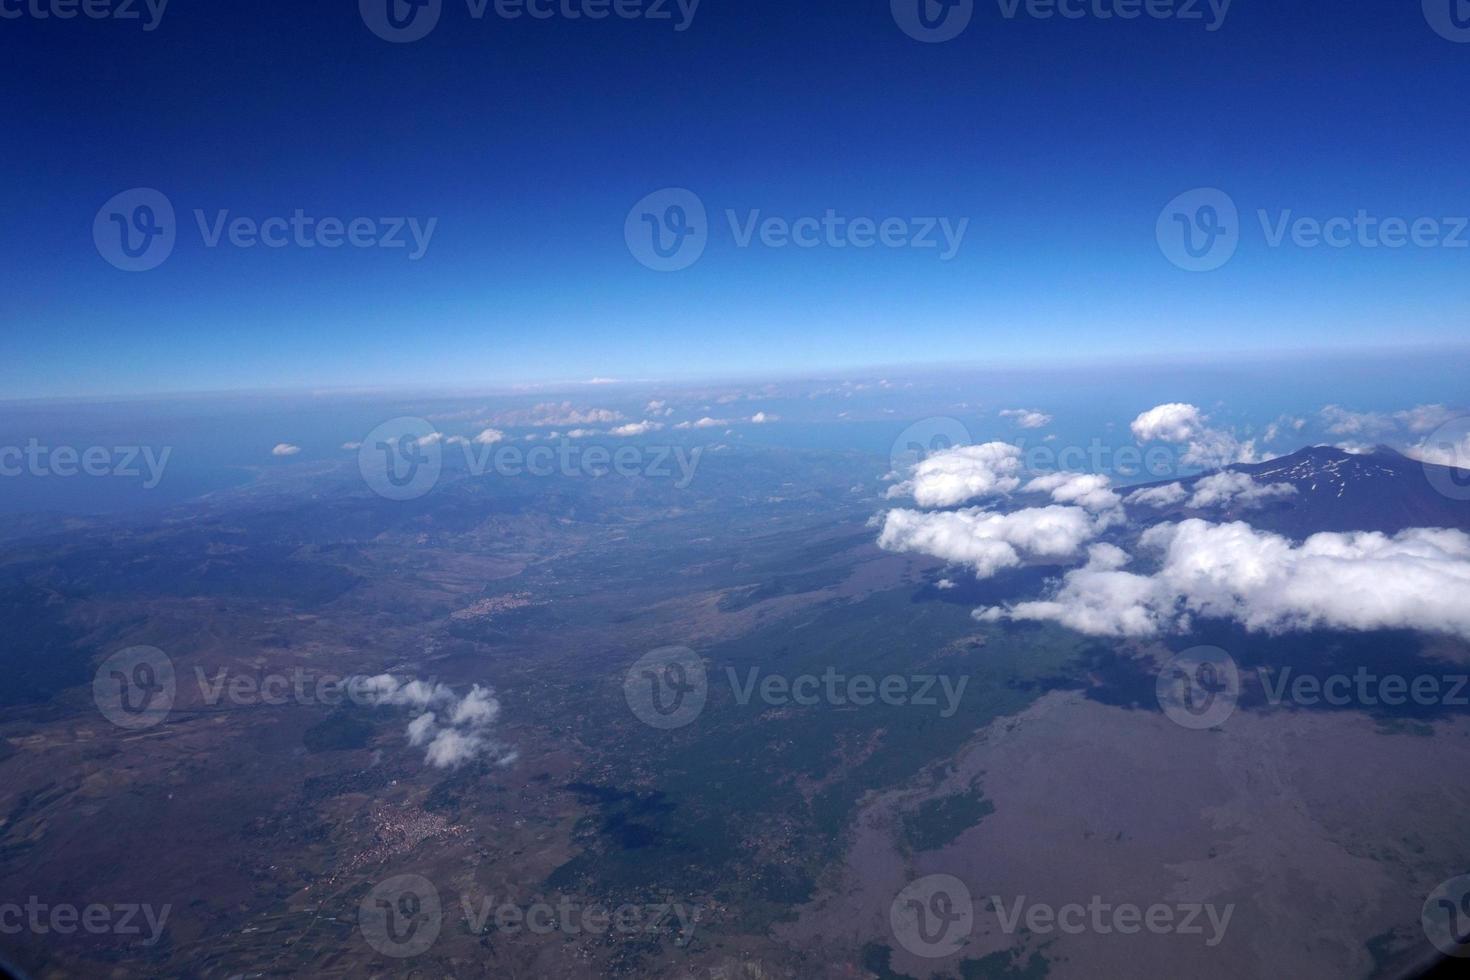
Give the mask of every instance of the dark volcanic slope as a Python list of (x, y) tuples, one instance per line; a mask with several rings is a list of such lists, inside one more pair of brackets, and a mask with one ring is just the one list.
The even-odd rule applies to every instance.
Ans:
[[(1411, 527), (1438, 527), (1470, 530), (1470, 502), (1452, 499), (1437, 490), (1456, 475), (1461, 481), (1470, 480), (1470, 474), (1420, 462), (1383, 446), (1371, 453), (1355, 455), (1330, 446), (1311, 447), (1264, 463), (1233, 465), (1226, 469), (1250, 475), (1258, 485), (1286, 483), (1296, 487), (1296, 495), (1255, 508), (1191, 510), (1179, 505), (1154, 511), (1163, 519), (1194, 515), (1214, 520), (1243, 519), (1255, 526), (1298, 538), (1325, 531), (1379, 531), (1391, 534)], [(1190, 491), (1206, 475), (1178, 480)]]

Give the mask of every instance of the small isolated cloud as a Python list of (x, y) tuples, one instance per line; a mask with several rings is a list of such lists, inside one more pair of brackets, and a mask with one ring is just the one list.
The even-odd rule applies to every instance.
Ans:
[(1184, 403), (1165, 403), (1139, 414), (1129, 426), (1139, 442), (1155, 442), (1184, 443), (1191, 439), (1204, 428), (1204, 420), (1200, 409), (1193, 405)]
[(1156, 487), (1147, 488), (1133, 492), (1125, 498), (1126, 503), (1163, 509), (1175, 505), (1185, 500), (1189, 495), (1182, 483), (1176, 482)]
[(1370, 412), (1353, 412), (1335, 404), (1326, 406), (1319, 411), (1318, 415), (1328, 432), (1335, 435), (1350, 435), (1373, 436), (1393, 430), (1395, 426), (1393, 419), (1385, 414)]
[(462, 698), (446, 685), (416, 680), (404, 682), (391, 675), (380, 675), (370, 678), (354, 678), (352, 682), (367, 703), (378, 706), (407, 707), (414, 715), (405, 729), (409, 746), (425, 749), (425, 762), (434, 768), (453, 769), (483, 756), (502, 765), (513, 762), (517, 754), (490, 736), (501, 709), (492, 689), (475, 684)]
[(680, 422), (673, 427), (679, 430), (685, 430), (709, 428), (723, 428), (742, 423), (759, 424), (765, 424), (778, 421), (780, 417), (764, 412), (758, 412), (747, 419), (728, 419), (705, 416), (697, 420)]
[(578, 428), (567, 431), (566, 437), (570, 439), (578, 439), (591, 437), (599, 434), (598, 430), (583, 428)]
[(1183, 403), (1167, 403), (1152, 408), (1136, 417), (1129, 426), (1139, 443), (1160, 442), (1186, 445), (1180, 459), (1184, 464), (1204, 468), (1218, 468), (1234, 463), (1248, 463), (1257, 461), (1254, 440), (1239, 440), (1232, 431), (1208, 426), (1208, 419), (1197, 406)]
[(300, 447), (296, 445), (287, 443), (279, 443), (273, 447), (271, 451), (273, 456), (280, 457), (288, 457), (296, 455), (302, 451)]
[(653, 400), (648, 402), (645, 408), (645, 415), (652, 416), (667, 416), (673, 414), (673, 408), (668, 405), (666, 401), (662, 400)]
[(414, 438), (415, 445), (430, 446), (438, 444), (449, 445), (470, 445), (470, 440), (461, 435), (447, 436), (439, 430)]
[(1023, 489), (1029, 492), (1047, 492), (1055, 502), (1063, 504), (1075, 504), (1095, 514), (1108, 514), (1111, 521), (1122, 522), (1121, 497), (1111, 488), (1111, 479), (1104, 475), (1062, 472), (1037, 477), (1028, 482)]
[(1418, 435), (1430, 432), (1460, 416), (1460, 412), (1439, 404), (1430, 404), (1395, 413), (1395, 419), (1411, 432)]
[(1194, 486), (1194, 492), (1187, 505), (1191, 508), (1226, 507), (1236, 507), (1247, 508), (1260, 506), (1267, 502), (1292, 496), (1297, 493), (1296, 488), (1289, 483), (1257, 484), (1248, 474), (1228, 471), (1201, 478)]
[(1357, 412), (1335, 404), (1325, 406), (1317, 414), (1328, 432), (1334, 435), (1374, 439), (1402, 428), (1415, 435), (1423, 435), (1432, 431), (1459, 416), (1460, 412), (1441, 404), (1427, 404), (1391, 413), (1381, 412)]
[(1181, 504), (1193, 509), (1234, 507), (1249, 508), (1261, 506), (1267, 502), (1292, 496), (1297, 492), (1294, 486), (1286, 483), (1258, 484), (1248, 474), (1231, 471), (1224, 471), (1201, 478), (1193, 485), (1193, 494), (1178, 482), (1136, 491), (1126, 498), (1127, 504), (1152, 507), (1161, 509)]
[(1470, 468), (1470, 431), (1455, 437), (1423, 440), (1417, 445), (1406, 450), (1407, 455), (1422, 462), (1461, 469)]
[(887, 512), (877, 544), (884, 549), (899, 552), (918, 552), (972, 568), (978, 578), (990, 577), (1002, 569), (1019, 566), (1026, 558), (1067, 559), (1078, 557), (1082, 545), (1096, 537), (1100, 530), (1098, 522), (1084, 508), (1053, 505), (1001, 514), (974, 508), (955, 511), (926, 512), (900, 509)]
[(1266, 443), (1273, 443), (1289, 429), (1292, 433), (1299, 433), (1306, 426), (1306, 419), (1299, 417), (1283, 416), (1268, 424), (1262, 435), (1262, 441)]
[(479, 445), (492, 445), (503, 441), (506, 437), (505, 433), (499, 429), (491, 428), (486, 428), (474, 437), (473, 442)]
[(953, 506), (978, 498), (1008, 493), (1020, 486), (1022, 451), (1017, 447), (1005, 442), (992, 442), (986, 444), (958, 447), (933, 454), (919, 462), (908, 479), (890, 488), (888, 497), (911, 496), (919, 506), (928, 508)]
[(624, 424), (610, 430), (610, 435), (617, 437), (630, 437), (643, 435), (664, 428), (664, 424), (653, 421), (645, 420), (640, 422)]
[(1000, 417), (1013, 419), (1015, 423), (1019, 428), (1030, 430), (1043, 428), (1053, 422), (1053, 416), (1037, 410), (1017, 409), (1006, 409), (999, 412)]
[(570, 401), (538, 403), (530, 408), (502, 411), (485, 420), (484, 424), (500, 427), (545, 427), (582, 426), (623, 421), (624, 417), (619, 411), (603, 408), (577, 408)]
[(356, 451), (360, 449), (362, 444), (359, 442), (347, 442), (341, 445), (342, 450), (351, 451)]

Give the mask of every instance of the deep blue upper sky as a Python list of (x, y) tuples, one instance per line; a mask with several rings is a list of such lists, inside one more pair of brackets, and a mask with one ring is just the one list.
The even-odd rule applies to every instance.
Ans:
[[(667, 378), (907, 363), (1022, 361), (1177, 352), (1460, 342), (1470, 304), (1470, 248), (1270, 248), (1255, 212), (1441, 219), (1470, 214), (1465, 108), (1470, 50), (1431, 31), (1418, 3), (1304, 4), (1238, 0), (1215, 32), (1200, 21), (1004, 18), (998, 0), (978, 0), (970, 28), (950, 42), (923, 45), (899, 31), (887, 0), (704, 0), (685, 32), (669, 21), (472, 18), (464, 0), (446, 0), (438, 28), (418, 43), (390, 44), (369, 32), (355, 2), (224, 4), (173, 0), (153, 32), (136, 21), (36, 19), (27, 9), (52, 0), (0, 0), (21, 17), (0, 20), (6, 67), (0, 193), (6, 256), (0, 389), (9, 397), (270, 387), (482, 382), (590, 377)], [(737, 247), (723, 213), (969, 219), (961, 250), (947, 263), (932, 250)], [(403, 250), (205, 247), (193, 210), (263, 219), (275, 216), (437, 218), (429, 249), (415, 262)], [(624, 242), (624, 220), (640, 197), (669, 186), (692, 189), (709, 209), (711, 243), (691, 269), (661, 274), (638, 264)], [(1163, 256), (1154, 223), (1174, 195), (1202, 186), (1224, 189), (1241, 209), (1239, 253), (1218, 272), (1186, 273)], [(177, 210), (177, 246), (150, 272), (119, 272), (93, 245), (93, 221), (111, 196), (137, 186), (160, 190)]]

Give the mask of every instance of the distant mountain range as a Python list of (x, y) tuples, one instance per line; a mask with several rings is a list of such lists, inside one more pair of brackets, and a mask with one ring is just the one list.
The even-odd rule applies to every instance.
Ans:
[(1130, 488), (1129, 492), (1180, 484), (1190, 495), (1177, 503), (1153, 508), (1131, 507), (1134, 518), (1142, 517), (1141, 511), (1152, 509), (1161, 518), (1201, 517), (1213, 520), (1245, 520), (1254, 526), (1299, 539), (1317, 532), (1378, 531), (1391, 534), (1411, 527), (1438, 527), (1470, 530), (1470, 501), (1455, 500), (1436, 489), (1436, 485), (1470, 484), (1470, 473), (1415, 460), (1387, 447), (1356, 455), (1330, 446), (1314, 446), (1263, 463), (1231, 465), (1224, 470), (1248, 475), (1259, 487), (1288, 484), (1296, 491), (1256, 503), (1231, 503), (1210, 507), (1189, 507), (1190, 500), (1202, 482), (1217, 474), (1213, 473)]

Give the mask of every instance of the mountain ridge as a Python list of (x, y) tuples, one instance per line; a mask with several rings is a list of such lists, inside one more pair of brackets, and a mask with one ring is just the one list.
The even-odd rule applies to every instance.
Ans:
[(1234, 464), (1193, 476), (1128, 487), (1128, 494), (1179, 484), (1192, 496), (1202, 482), (1223, 473), (1245, 474), (1260, 488), (1287, 484), (1293, 491), (1262, 502), (1191, 508), (1187, 500), (1158, 507), (1134, 503), (1129, 510), (1136, 518), (1141, 510), (1152, 510), (1160, 518), (1201, 517), (1213, 520), (1244, 520), (1257, 527), (1300, 539), (1319, 532), (1376, 531), (1391, 534), (1416, 526), (1470, 530), (1470, 501), (1452, 499), (1435, 487), (1464, 483), (1470, 496), (1470, 474), (1448, 467), (1422, 462), (1383, 445), (1367, 453), (1351, 453), (1332, 446), (1316, 445), (1263, 462)]

